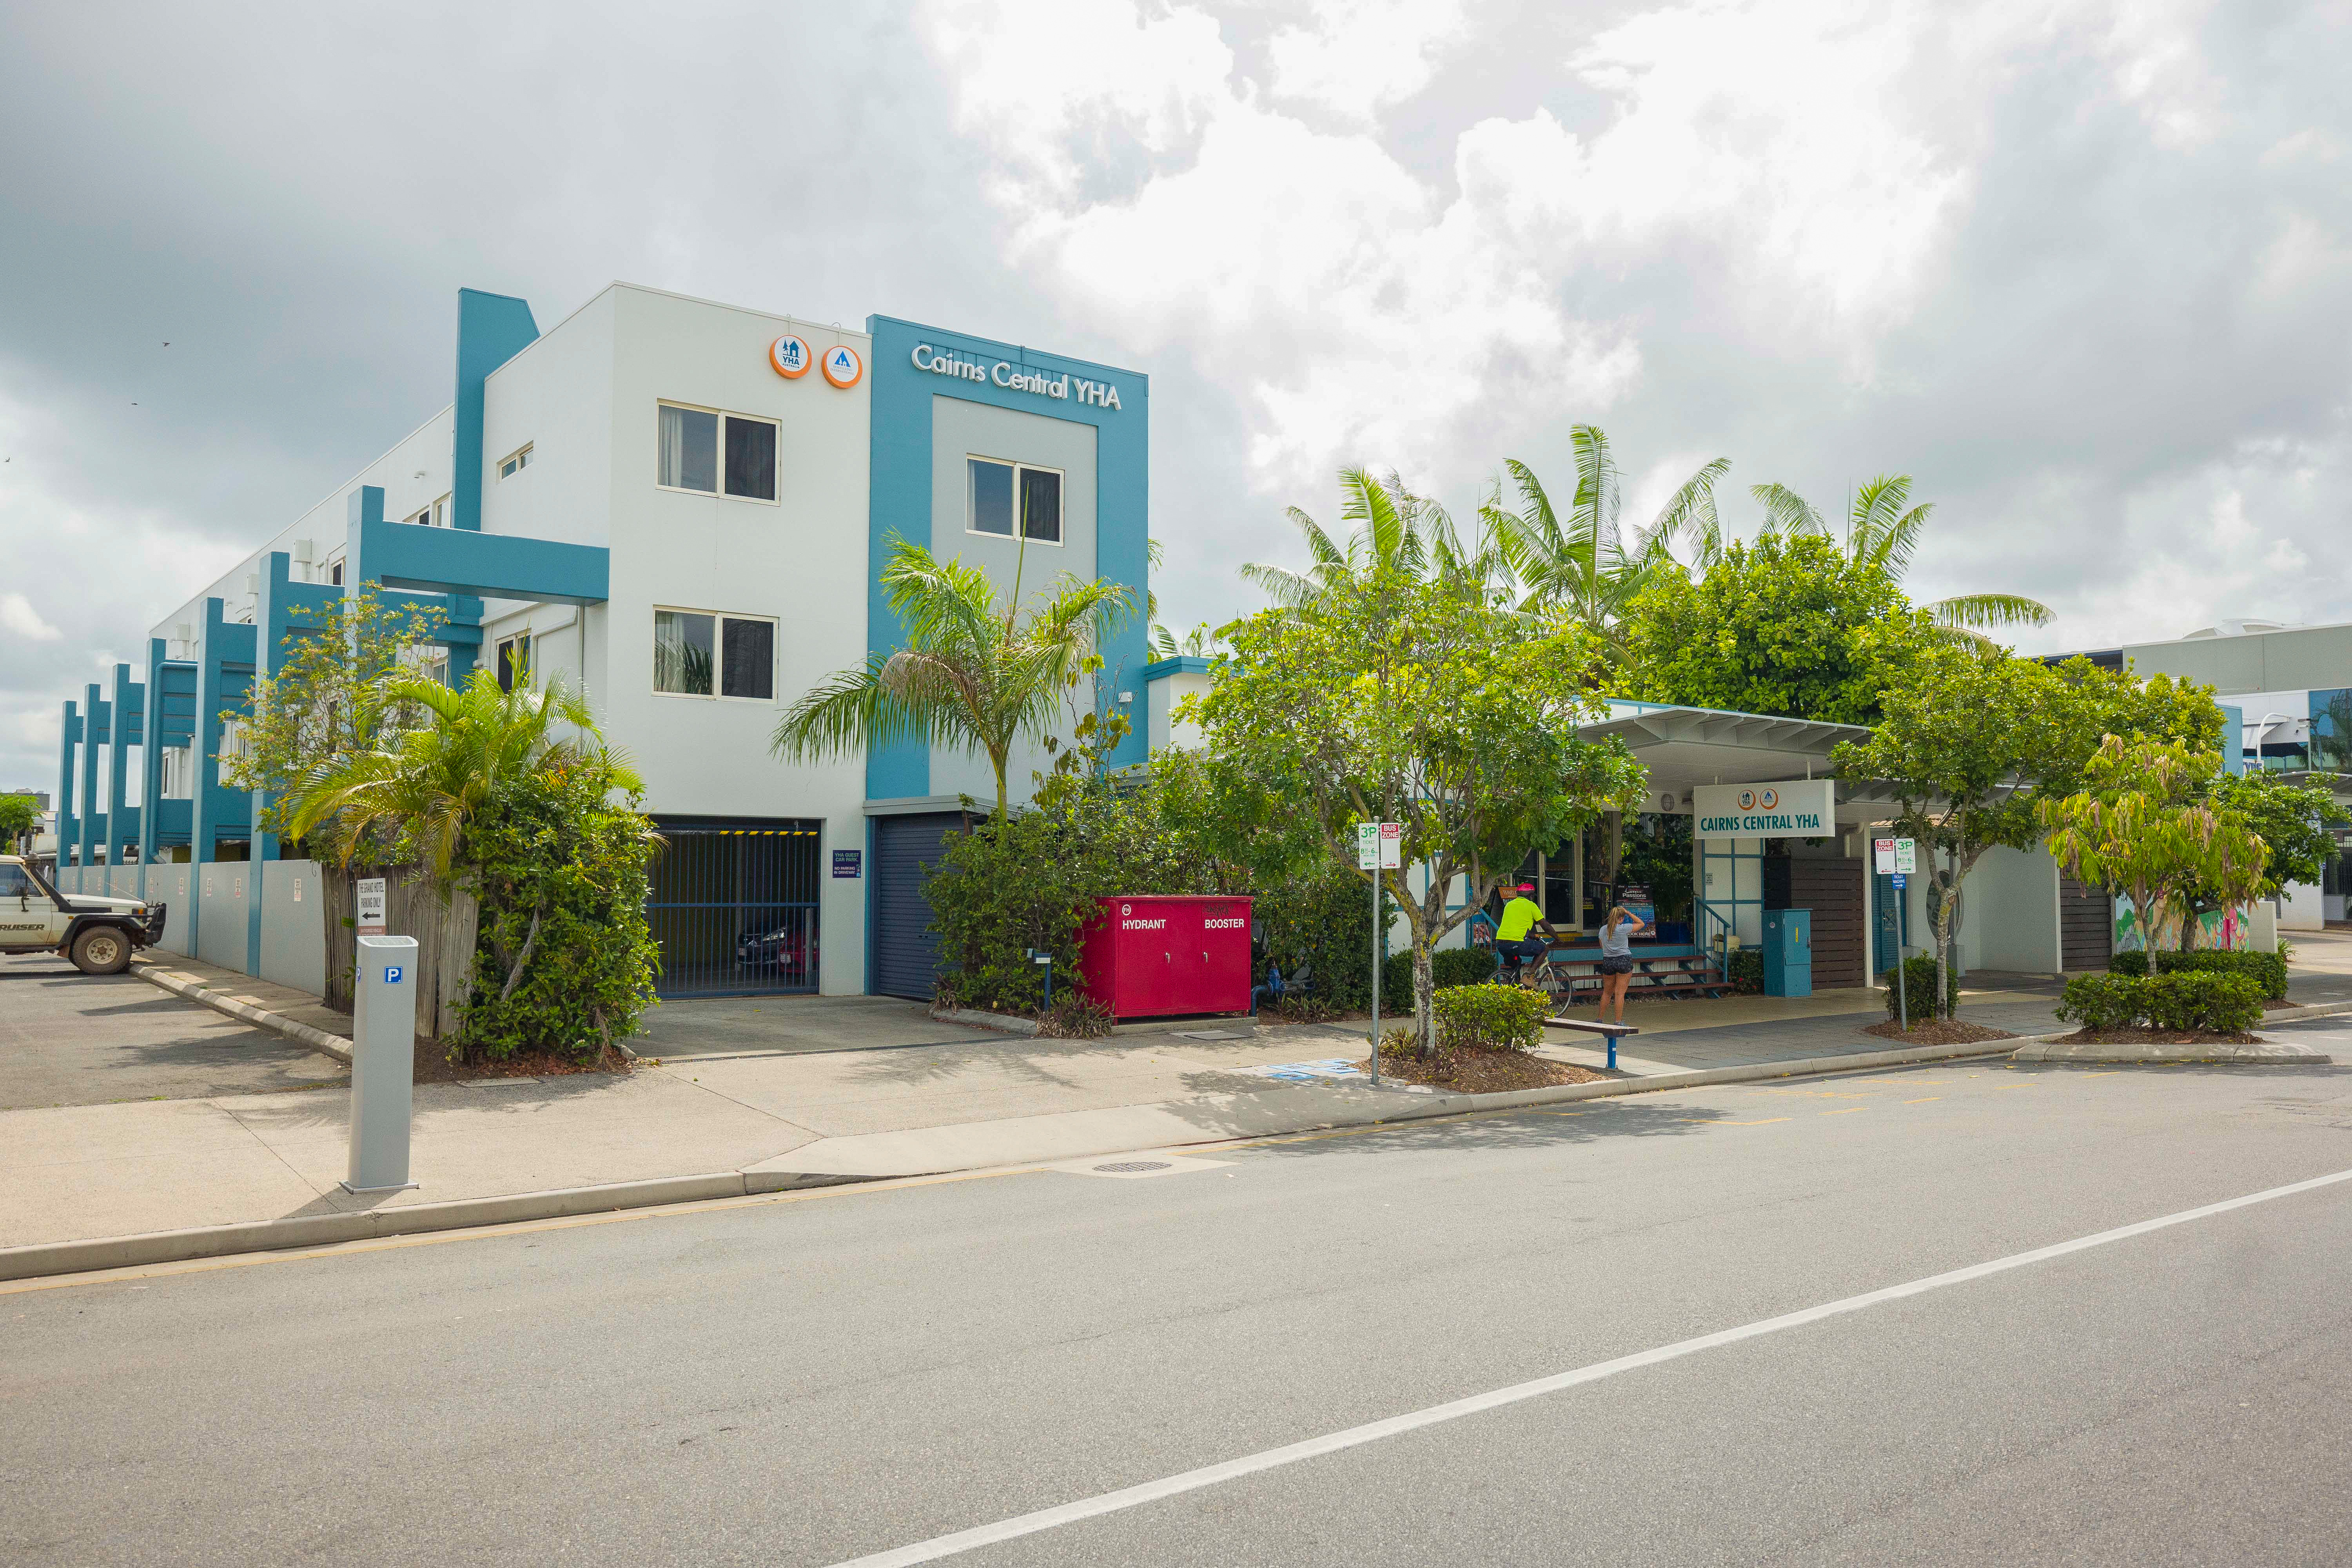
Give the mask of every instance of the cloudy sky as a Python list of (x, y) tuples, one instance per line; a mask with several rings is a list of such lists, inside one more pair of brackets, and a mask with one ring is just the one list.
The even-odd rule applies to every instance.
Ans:
[(1571, 424), (1609, 429), (1641, 510), (1707, 458), (1733, 460), (1726, 518), (1752, 531), (1748, 483), (1786, 481), (1830, 510), (1874, 472), (1906, 471), (1939, 510), (1914, 594), (2018, 589), (2060, 612), (2030, 650), (2176, 635), (2223, 616), (2352, 621), (2347, 384), (2352, 383), (2352, 7), (2283, 3), (1562, 5), (1554, 0), (1333, 0), (1289, 5), (1105, 0), (792, 5), (113, 5), (0, 4), (0, 785), (53, 786), (58, 701), (137, 647), (143, 627), (448, 401), (456, 289), (525, 295), (545, 326), (615, 278), (849, 325), (877, 310), (1145, 369), (1154, 379), (1153, 531), (1168, 542), (1162, 617), (1181, 625), (1255, 606), (1233, 563), (1297, 557), (1281, 507), (1330, 515), (1338, 465), (1375, 464), (1466, 511), (1507, 457), (1565, 475)]

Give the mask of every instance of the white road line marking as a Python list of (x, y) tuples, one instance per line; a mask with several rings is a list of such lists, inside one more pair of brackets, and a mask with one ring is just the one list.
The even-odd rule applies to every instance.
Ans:
[(845, 1561), (832, 1568), (906, 1568), (1127, 1509), (1604, 1379), (1608, 1377), (2145, 1235), (2161, 1229), (2352, 1180), (2351, 1169), (2148, 1220), (1837, 1300), (1451, 1402), (892, 1550)]

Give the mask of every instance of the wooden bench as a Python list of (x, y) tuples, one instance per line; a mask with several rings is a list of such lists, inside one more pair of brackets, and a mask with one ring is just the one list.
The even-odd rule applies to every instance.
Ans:
[(1617, 1070), (1617, 1044), (1622, 1037), (1639, 1033), (1639, 1027), (1623, 1024), (1554, 1017), (1546, 1020), (1549, 1026), (1587, 1033), (1607, 1036), (1607, 1068), (1612, 1071)]

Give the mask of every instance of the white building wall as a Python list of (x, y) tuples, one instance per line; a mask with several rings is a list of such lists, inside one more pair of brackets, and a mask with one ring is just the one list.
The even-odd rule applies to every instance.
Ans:
[(2277, 926), (2281, 931), (2319, 931), (2325, 929), (2325, 900), (2321, 888), (2313, 884), (2291, 883), (2285, 886), (2280, 904)]
[[(622, 285), (605, 295), (611, 303), (610, 391), (601, 446), (541, 422), (551, 433), (547, 457), (520, 422), (497, 426), (506, 445), (485, 438), (491, 458), (530, 438), (541, 479), (530, 512), (541, 535), (610, 543), (612, 600), (585, 617), (591, 694), (611, 741), (630, 753), (648, 784), (645, 809), (656, 814), (820, 818), (821, 988), (825, 994), (861, 994), (865, 979), (864, 880), (829, 877), (831, 850), (865, 848), (863, 756), (788, 768), (769, 754), (769, 738), (784, 708), (825, 676), (863, 660), (867, 644), (869, 384), (837, 390), (815, 372), (788, 382), (769, 367), (768, 345), (788, 330), (805, 337), (818, 354), (845, 341), (871, 359), (866, 335)], [(654, 613), (657, 606), (774, 617), (779, 663), (773, 698), (765, 701), (679, 697), (653, 691)], [(656, 487), (657, 405), (665, 400), (778, 419), (778, 502), (677, 493)], [(608, 538), (593, 538), (556, 514), (572, 508), (569, 454), (572, 441), (601, 470)], [(491, 381), (491, 406), (503, 418), (503, 371)], [(588, 374), (558, 368), (563, 356), (549, 355), (550, 374)], [(559, 656), (567, 634), (556, 631), (550, 643)]]
[(1154, 753), (1172, 748), (1197, 749), (1202, 745), (1202, 732), (1197, 721), (1176, 722), (1173, 716), (1177, 705), (1188, 696), (1207, 697), (1213, 682), (1206, 673), (1181, 671), (1155, 679), (1149, 687), (1149, 748)]

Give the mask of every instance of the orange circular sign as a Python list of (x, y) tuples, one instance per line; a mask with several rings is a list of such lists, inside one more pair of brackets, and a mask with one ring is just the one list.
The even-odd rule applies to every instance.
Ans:
[(821, 363), (821, 368), (825, 379), (834, 386), (845, 389), (855, 385), (862, 378), (863, 369), (862, 356), (853, 348), (845, 344), (837, 344), (824, 352)]
[(814, 362), (809, 344), (798, 335), (786, 333), (775, 339), (770, 348), (770, 358), (772, 369), (785, 379), (798, 379), (805, 374)]

